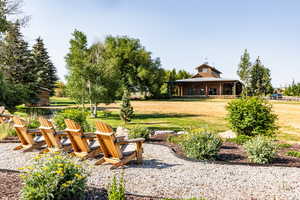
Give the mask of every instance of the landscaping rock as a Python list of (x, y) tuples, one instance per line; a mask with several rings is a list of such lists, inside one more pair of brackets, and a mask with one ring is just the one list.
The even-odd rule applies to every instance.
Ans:
[[(258, 199), (256, 200), (274, 199), (295, 200), (300, 198), (300, 181), (299, 183), (300, 172), (299, 168), (289, 167), (234, 165), (219, 164), (206, 162), (194, 162), (181, 159), (175, 156), (168, 147), (144, 143), (143, 165), (139, 165), (132, 162), (123, 168), (114, 170), (110, 170), (111, 165), (104, 165), (92, 167), (91, 174), (88, 183), (90, 187), (105, 188), (111, 181), (114, 174), (122, 174), (124, 171), (126, 191), (137, 195), (154, 196), (161, 199), (166, 198), (178, 198), (204, 197), (205, 199), (224, 200), (231, 200), (236, 199), (243, 200)], [(38, 155), (30, 152), (24, 153), (11, 150), (18, 144), (0, 144), (0, 169), (17, 169), (32, 164), (32, 158)], [(95, 164), (95, 159), (90, 159), (86, 161), (91, 165)]]
[(123, 136), (128, 137), (129, 130), (126, 128), (119, 126), (118, 128), (117, 126), (116, 132), (116, 136)]
[(236, 133), (232, 132), (234, 131), (229, 130), (228, 131), (222, 132), (218, 134), (221, 138), (229, 139), (230, 138), (235, 138), (237, 136)]
[(171, 134), (175, 134), (175, 131), (169, 130), (156, 130), (158, 131), (154, 131), (154, 135), (158, 135)]
[(175, 134), (180, 135), (187, 134), (189, 132), (184, 131), (180, 131)]

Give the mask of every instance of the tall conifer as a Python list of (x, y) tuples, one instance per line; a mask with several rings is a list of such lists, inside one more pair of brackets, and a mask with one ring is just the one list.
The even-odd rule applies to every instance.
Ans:
[(56, 69), (52, 62), (51, 61), (46, 48), (43, 41), (40, 37), (36, 39), (36, 42), (33, 47), (32, 52), (34, 63), (37, 70), (37, 76), (38, 74), (37, 80), (39, 87), (43, 87), (49, 89), (50, 91), (50, 95), (54, 95), (54, 92), (55, 84), (58, 79), (56, 75)]

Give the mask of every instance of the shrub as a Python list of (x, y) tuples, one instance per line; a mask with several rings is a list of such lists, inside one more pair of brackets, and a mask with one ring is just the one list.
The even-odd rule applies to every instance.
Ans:
[(227, 106), (228, 114), (227, 120), (229, 121), (231, 128), (239, 134), (251, 136), (260, 135), (271, 135), (277, 130), (277, 126), (275, 124), (277, 117), (272, 111), (272, 107), (267, 101), (262, 99), (258, 97), (247, 97), (245, 98), (239, 99), (231, 101)]
[(79, 124), (84, 129), (82, 130), (89, 131), (90, 129), (90, 127), (87, 121), (87, 117), (88, 113), (86, 112), (84, 112), (78, 109), (67, 109), (57, 113), (54, 118), (55, 125), (60, 129), (62, 130), (66, 128), (65, 122), (64, 121), (65, 119), (69, 119), (73, 120)]
[(132, 119), (134, 115), (134, 111), (132, 105), (131, 107), (130, 101), (129, 94), (127, 90), (125, 90), (122, 98), (122, 102), (120, 112), (120, 118), (126, 123), (130, 122)]
[(124, 176), (123, 173), (121, 177), (118, 181), (115, 175), (113, 177), (112, 182), (109, 186), (108, 191), (108, 199), (111, 200), (125, 200), (125, 187), (124, 180)]
[(230, 138), (226, 140), (229, 142), (231, 142), (241, 145), (245, 143), (252, 138), (252, 137), (245, 135), (238, 135), (238, 136), (234, 138)]
[(264, 164), (272, 162), (273, 159), (275, 158), (277, 150), (278, 147), (276, 143), (275, 143), (271, 140), (263, 136), (258, 136), (253, 138), (244, 144), (244, 147), (247, 153), (250, 160), (255, 163)]
[(295, 158), (300, 158), (300, 152), (296, 151), (288, 151), (287, 154), (288, 156), (297, 157)]
[(16, 136), (16, 134), (17, 136), (16, 131), (14, 127), (8, 123), (2, 123), (4, 124), (0, 124), (0, 140), (10, 136)]
[(193, 158), (200, 160), (215, 160), (222, 144), (222, 140), (214, 134), (210, 133), (192, 133), (187, 136), (180, 144), (188, 157)]
[(87, 178), (87, 174), (83, 167), (79, 165), (66, 156), (55, 154), (45, 154), (36, 157), (33, 165), (24, 169), (21, 175), (21, 177), (24, 183), (24, 186), (21, 191), (21, 195), (22, 199), (29, 200), (36, 200), (43, 199), (54, 200), (72, 199), (76, 200), (79, 199), (83, 199), (86, 187)]
[(40, 125), (38, 118), (35, 116), (30, 116), (27, 120), (28, 122), (27, 127), (30, 129), (35, 129), (39, 127)]
[(151, 130), (149, 128), (141, 126), (135, 126), (129, 130), (129, 135), (127, 136), (131, 139), (138, 138), (145, 138), (146, 140), (149, 139), (151, 132)]

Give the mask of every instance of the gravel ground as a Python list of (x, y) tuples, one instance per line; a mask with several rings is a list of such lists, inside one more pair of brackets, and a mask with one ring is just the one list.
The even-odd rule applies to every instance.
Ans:
[[(126, 190), (131, 193), (148, 196), (177, 198), (204, 197), (208, 199), (220, 199), (224, 200), (245, 199), (280, 199), (284, 200), (288, 199), (295, 200), (300, 199), (300, 168), (268, 167), (258, 167), (239, 165), (225, 165), (201, 162), (194, 162), (183, 160), (177, 157), (171, 152), (169, 148), (163, 146), (150, 144), (144, 144), (144, 161), (143, 165), (130, 164), (124, 168), (126, 184)], [(30, 164), (30, 160), (34, 155), (34, 153), (23, 153), (11, 150), (17, 144), (0, 144), (0, 169), (16, 169)], [(111, 170), (108, 164), (103, 166), (96, 166), (92, 168), (91, 177), (88, 183), (92, 186), (101, 187), (106, 187), (110, 181), (113, 174), (121, 173), (124, 169)], [(92, 164), (96, 161), (92, 160), (88, 163)]]

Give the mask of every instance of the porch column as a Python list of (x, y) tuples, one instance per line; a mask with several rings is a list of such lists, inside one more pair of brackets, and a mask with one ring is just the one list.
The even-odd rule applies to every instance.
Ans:
[(236, 82), (234, 82), (233, 91), (233, 96), (236, 96)]
[(205, 95), (208, 96), (208, 87), (206, 82), (205, 85)]
[(219, 95), (224, 95), (222, 94), (223, 92), (223, 83), (221, 81), (219, 88)]
[(180, 93), (182, 97), (183, 95), (183, 86), (180, 87)]

